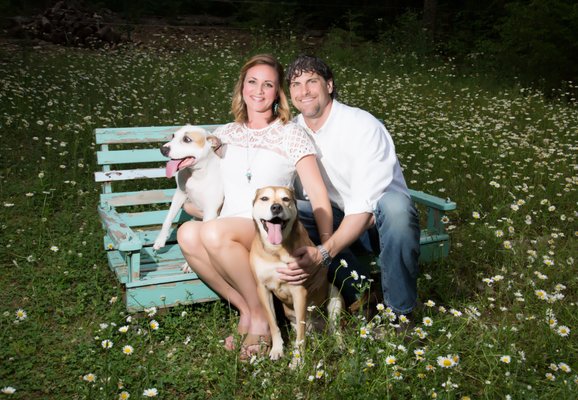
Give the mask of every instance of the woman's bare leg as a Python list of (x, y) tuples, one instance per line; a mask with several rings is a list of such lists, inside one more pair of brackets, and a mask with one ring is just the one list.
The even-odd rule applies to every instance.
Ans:
[(202, 228), (205, 223), (197, 221), (190, 221), (183, 224), (178, 231), (177, 238), (183, 254), (189, 265), (202, 280), (223, 298), (232, 304), (240, 312), (240, 317), (237, 330), (239, 334), (245, 334), (249, 331), (251, 319), (250, 308), (241, 294), (223, 278), (221, 271), (213, 266), (208, 254), (201, 241), (200, 234)]
[(250, 320), (249, 333), (259, 335), (269, 335), (269, 328), (266, 315), (257, 294), (257, 286), (249, 262), (249, 251), (253, 239), (256, 233), (253, 220), (245, 218), (224, 218), (206, 222), (201, 229), (201, 240), (214, 267), (220, 274), (242, 297), (249, 310)]

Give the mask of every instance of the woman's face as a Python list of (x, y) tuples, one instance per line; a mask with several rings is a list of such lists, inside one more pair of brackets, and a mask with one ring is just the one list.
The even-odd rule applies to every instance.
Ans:
[(279, 83), (276, 71), (273, 67), (266, 65), (257, 65), (252, 67), (247, 72), (243, 84), (242, 96), (247, 108), (247, 113), (256, 112), (261, 113), (272, 112), (272, 106), (278, 96)]

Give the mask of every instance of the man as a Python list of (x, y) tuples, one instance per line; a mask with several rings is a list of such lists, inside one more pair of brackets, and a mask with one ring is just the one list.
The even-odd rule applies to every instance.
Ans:
[(313, 268), (318, 268), (319, 262), (329, 267), (329, 278), (340, 288), (348, 306), (358, 299), (360, 281), (351, 277), (352, 269), (368, 277), (368, 266), (360, 265), (351, 248), (357, 246), (379, 254), (378, 261), (380, 268), (384, 302), (397, 315), (408, 315), (416, 306), (419, 247), (419, 217), (408, 192), (391, 136), (383, 125), (368, 112), (342, 104), (336, 100), (337, 94), (331, 69), (319, 58), (311, 56), (300, 56), (290, 64), (286, 72), (292, 103), (301, 113), (295, 120), (308, 131), (316, 143), (321, 170), (333, 208), (335, 229), (333, 234), (317, 233), (309, 202), (303, 201), (299, 203), (300, 217), (308, 229), (313, 241), (322, 245), (300, 249), (296, 255), (298, 261), (279, 271), (283, 279), (296, 284), (303, 282)]

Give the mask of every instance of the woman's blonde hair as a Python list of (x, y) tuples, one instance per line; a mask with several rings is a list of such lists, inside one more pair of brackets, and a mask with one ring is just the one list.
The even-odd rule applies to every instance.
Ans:
[(239, 77), (234, 89), (231, 110), (236, 123), (244, 123), (248, 122), (247, 108), (242, 96), (243, 86), (246, 76), (248, 70), (257, 65), (267, 65), (271, 67), (277, 72), (278, 84), (278, 89), (277, 98), (272, 107), (273, 116), (279, 118), (285, 125), (291, 118), (291, 114), (288, 101), (284, 89), (284, 70), (282, 65), (272, 56), (268, 54), (259, 54), (250, 58), (241, 69)]

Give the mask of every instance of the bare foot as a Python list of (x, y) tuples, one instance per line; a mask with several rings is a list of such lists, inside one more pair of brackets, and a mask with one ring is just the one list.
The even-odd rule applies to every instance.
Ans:
[[(242, 343), (249, 330), (250, 322), (251, 322), (249, 317), (244, 315), (240, 315), (239, 322), (237, 326), (237, 332), (241, 339)], [(236, 350), (235, 335), (230, 335), (224, 339), (224, 348), (229, 351)]]

